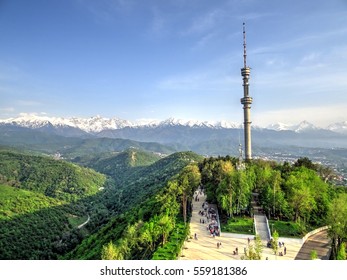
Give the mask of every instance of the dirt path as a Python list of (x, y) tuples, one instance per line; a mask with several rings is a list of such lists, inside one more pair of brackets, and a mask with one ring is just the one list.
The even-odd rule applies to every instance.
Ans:
[[(180, 260), (240, 260), (244, 253), (244, 248), (246, 248), (248, 244), (248, 236), (253, 243), (254, 235), (248, 235), (223, 233), (218, 237), (211, 237), (206, 229), (207, 225), (200, 223), (201, 216), (198, 211), (202, 210), (202, 205), (206, 199), (205, 195), (198, 194), (199, 200), (198, 202), (193, 201), (193, 210), (190, 225), (191, 234), (193, 238), (186, 241), (181, 255)], [(280, 238), (280, 241), (285, 243), (287, 250), (287, 254), (283, 256), (275, 256), (270, 248), (263, 248), (262, 259), (276, 260), (294, 260), (301, 247), (301, 243), (298, 239)], [(223, 243), (221, 247), (217, 249), (217, 243), (219, 242)], [(234, 255), (233, 252), (238, 247), (238, 255)], [(198, 238), (196, 241), (193, 237), (196, 232)]]

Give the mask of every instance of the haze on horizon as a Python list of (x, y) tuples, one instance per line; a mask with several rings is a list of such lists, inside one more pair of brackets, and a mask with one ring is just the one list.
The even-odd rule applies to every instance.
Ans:
[(243, 65), (242, 23), (246, 21), (247, 37), (247, 64), (252, 68), (250, 82), (250, 94), (253, 98), (251, 117), (253, 124), (263, 126), (278, 122), (295, 124), (305, 120), (319, 126), (347, 120), (347, 2), (343, 0), (322, 1), (277, 0), (220, 0), (211, 2), (207, 0), (176, 0), (160, 1), (120, 0), (106, 1), (78, 0), (44, 1), (6, 0), (0, 2), (0, 33), (2, 38), (0, 46), (0, 119), (26, 114), (65, 117), (116, 116), (126, 120), (149, 119), (163, 120), (170, 117), (211, 121), (228, 120), (240, 123), (244, 119), (240, 99), (243, 93), (240, 69)]

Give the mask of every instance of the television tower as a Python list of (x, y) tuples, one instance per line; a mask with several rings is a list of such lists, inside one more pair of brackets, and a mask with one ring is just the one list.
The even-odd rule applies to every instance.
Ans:
[(245, 151), (245, 160), (248, 161), (252, 159), (251, 144), (251, 127), (250, 112), (251, 106), (253, 99), (249, 95), (249, 85), (250, 67), (247, 66), (246, 61), (247, 54), (246, 53), (246, 38), (245, 23), (243, 23), (243, 41), (244, 55), (243, 53), (244, 66), (241, 70), (241, 74), (243, 78), (243, 86), (244, 96), (241, 100), (241, 104), (243, 104), (244, 116), (244, 129)]

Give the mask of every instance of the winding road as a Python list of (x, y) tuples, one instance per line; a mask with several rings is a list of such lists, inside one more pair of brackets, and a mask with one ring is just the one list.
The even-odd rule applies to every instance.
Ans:
[(87, 220), (83, 223), (77, 226), (78, 230), (79, 229), (83, 227), (87, 224), (89, 223), (90, 219), (89, 213), (88, 216)]

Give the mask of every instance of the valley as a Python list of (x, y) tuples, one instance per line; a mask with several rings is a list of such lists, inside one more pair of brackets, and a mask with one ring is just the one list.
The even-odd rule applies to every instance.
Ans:
[[(291, 185), (285, 181), (293, 174), (305, 180), (305, 175), (315, 180), (322, 190), (333, 186), (341, 193), (346, 192), (347, 160), (346, 134), (312, 128), (298, 131), (261, 129), (254, 129), (254, 165), (248, 165), (244, 175), (237, 167), (242, 130), (236, 126), (218, 127), (209, 124), (185, 123), (170, 121), (160, 125), (136, 126), (120, 126), (116, 129), (102, 129), (99, 124), (98, 131), (85, 130), (82, 134), (74, 129), (50, 123), (27, 126), (17, 123), (0, 125), (0, 223), (0, 259), (176, 259), (183, 243), (189, 235), (190, 204), (195, 190), (201, 183), (206, 186), (209, 201), (218, 202), (224, 216), (235, 211), (236, 215), (250, 213), (248, 206), (250, 188), (258, 188), (266, 182), (266, 186), (273, 184), (274, 177), (281, 175), (282, 198), (290, 199), (291, 192), (286, 193)], [(328, 207), (327, 200), (333, 200), (335, 195), (327, 194), (324, 198), (324, 209), (318, 208), (307, 216), (304, 211), (301, 218), (317, 226), (323, 224)], [(238, 186), (245, 185), (242, 201), (236, 196), (232, 208), (226, 207), (226, 179)], [(313, 162), (314, 172), (299, 169), (298, 160), (306, 158)], [(294, 219), (294, 210), (287, 205), (277, 214), (288, 220)], [(264, 189), (264, 206), (271, 210), (271, 191)]]

